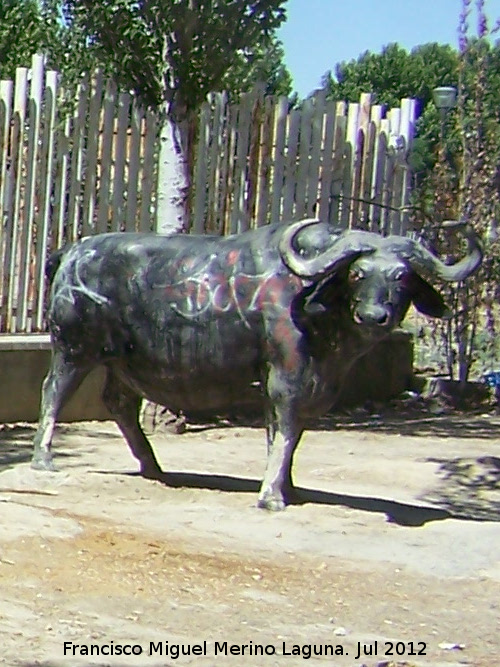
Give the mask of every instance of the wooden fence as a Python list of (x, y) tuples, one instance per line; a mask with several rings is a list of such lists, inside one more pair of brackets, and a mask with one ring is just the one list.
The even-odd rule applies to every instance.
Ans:
[[(117, 91), (115, 84), (98, 73), (80, 84), (74, 109), (68, 114), (56, 71), (45, 71), (43, 57), (34, 56), (31, 69), (18, 68), (15, 81), (0, 81), (0, 332), (23, 333), (42, 331), (46, 288), (44, 272), (47, 255), (53, 249), (82, 236), (112, 230), (149, 230), (155, 228), (155, 216), (158, 120), (153, 112), (143, 112), (131, 94)], [(318, 216), (343, 225), (388, 233), (405, 231), (409, 181), (406, 158), (412, 136), (415, 111), (414, 100), (403, 100), (400, 108), (386, 113), (365, 94), (358, 104), (334, 103), (319, 95), (292, 110), (288, 99), (265, 97), (258, 91), (243, 97), (239, 104), (229, 104), (225, 94), (212, 94), (201, 110), (195, 146), (191, 146), (193, 185), (189, 198), (190, 231), (224, 233), (236, 232), (272, 221)]]
[(119, 93), (113, 81), (107, 80), (98, 72), (89, 80), (81, 81), (74, 110), (69, 114), (62, 102), (63, 92), (59, 89), (57, 71), (45, 71), (43, 57), (34, 56), (31, 69), (19, 68), (14, 81), (0, 80), (0, 332), (26, 332), (43, 330), (45, 283), (44, 269), (47, 255), (53, 249), (82, 236), (109, 230), (151, 230), (154, 221), (156, 116), (143, 111), (129, 93)]
[(383, 107), (373, 104), (370, 94), (362, 95), (359, 103), (327, 102), (323, 93), (309, 99), (299, 108), (290, 109), (289, 99), (266, 97), (258, 92), (243, 96), (240, 104), (228, 104), (226, 94), (212, 94), (201, 110), (199, 135), (194, 173), (194, 187), (192, 205), (192, 229), (197, 232), (231, 233), (262, 225), (270, 221), (291, 220), (314, 216), (348, 227), (355, 227), (383, 233), (405, 233), (408, 215), (403, 209), (408, 203), (410, 181), (407, 157), (413, 135), (416, 109), (415, 100), (403, 99), (400, 106), (385, 113)]

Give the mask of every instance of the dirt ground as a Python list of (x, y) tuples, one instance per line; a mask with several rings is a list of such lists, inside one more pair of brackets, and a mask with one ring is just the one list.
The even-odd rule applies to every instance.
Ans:
[[(0, 425), (0, 664), (55, 667), (74, 665), (268, 665), (433, 666), (497, 666), (500, 646), (500, 418), (490, 415), (346, 415), (339, 425), (325, 418), (305, 434), (295, 467), (301, 500), (282, 513), (272, 514), (254, 507), (265, 460), (263, 429), (244, 426), (192, 426), (182, 435), (160, 433), (152, 438), (169, 485), (138, 477), (135, 463), (113, 423), (88, 423), (60, 426), (54, 444), (60, 473), (35, 472), (29, 466), (33, 425)], [(175, 657), (180, 646), (191, 655)], [(118, 655), (133, 648), (137, 655)]]

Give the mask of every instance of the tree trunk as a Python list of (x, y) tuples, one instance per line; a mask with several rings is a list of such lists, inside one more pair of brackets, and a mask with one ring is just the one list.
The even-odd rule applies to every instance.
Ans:
[(187, 220), (186, 202), (189, 185), (189, 177), (186, 138), (184, 127), (188, 123), (181, 121), (175, 122), (171, 114), (167, 114), (160, 134), (160, 145), (157, 200), (157, 215), (155, 231), (161, 234), (170, 234), (182, 231), (186, 231), (188, 227)]

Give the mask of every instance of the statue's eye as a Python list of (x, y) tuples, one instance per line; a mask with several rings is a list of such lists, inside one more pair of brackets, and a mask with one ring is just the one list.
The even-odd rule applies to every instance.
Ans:
[(403, 269), (398, 269), (393, 276), (393, 280), (397, 281), (401, 281), (405, 278), (406, 274), (406, 271)]
[(352, 284), (356, 283), (363, 279), (364, 275), (363, 276), (363, 272), (358, 269), (353, 269), (349, 271), (348, 278), (349, 282)]

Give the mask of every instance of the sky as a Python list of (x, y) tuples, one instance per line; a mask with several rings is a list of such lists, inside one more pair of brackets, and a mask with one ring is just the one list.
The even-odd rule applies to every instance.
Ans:
[[(431, 42), (447, 43), (458, 47), (458, 24), (463, 0), (287, 0), (287, 22), (279, 29), (278, 36), (283, 43), (286, 64), (293, 78), (294, 86), (300, 97), (306, 96), (320, 86), (322, 77), (328, 70), (335, 71), (336, 63), (356, 59), (367, 50), (378, 53), (384, 45), (394, 42), (409, 50), (416, 46)], [(492, 27), (500, 16), (500, 0), (485, 0), (486, 13)], [(470, 19), (470, 36), (477, 34), (475, 10)], [(476, 0), (471, 3), (475, 8)]]

